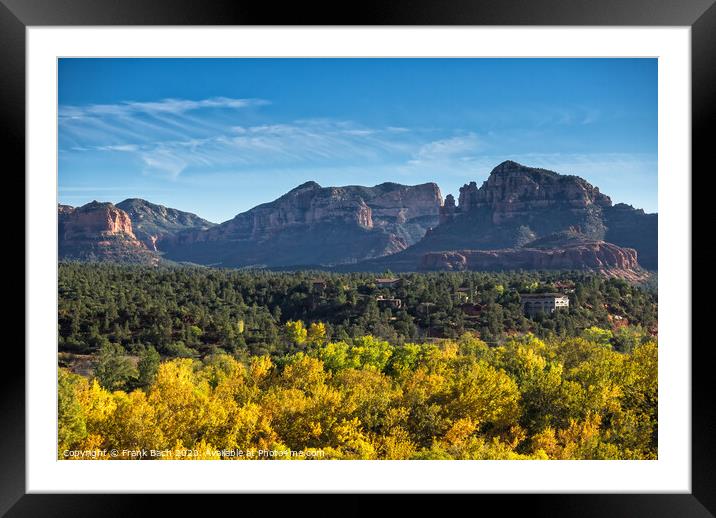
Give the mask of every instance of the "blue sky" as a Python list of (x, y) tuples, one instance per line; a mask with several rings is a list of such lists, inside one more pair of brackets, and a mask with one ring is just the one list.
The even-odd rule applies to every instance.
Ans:
[(657, 59), (77, 59), (59, 60), (59, 202), (77, 206), (95, 200), (118, 202), (132, 196), (195, 213), (212, 221), (221, 222), (258, 204), (272, 200), (301, 183), (312, 179), (323, 185), (373, 185), (387, 181), (409, 184), (436, 181), (444, 196), (470, 181), (484, 182), (492, 168), (505, 159), (584, 177), (618, 202), (626, 202), (650, 212), (657, 212)]

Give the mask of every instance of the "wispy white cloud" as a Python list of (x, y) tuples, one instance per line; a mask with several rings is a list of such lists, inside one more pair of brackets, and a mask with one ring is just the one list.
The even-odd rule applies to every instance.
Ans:
[(608, 110), (586, 105), (522, 103), (511, 106), (503, 106), (493, 109), (486, 109), (478, 111), (469, 110), (464, 113), (465, 119), (481, 125), (487, 131), (496, 128), (518, 128), (523, 131), (534, 129), (544, 130), (550, 128), (557, 130), (602, 122), (608, 119), (621, 117), (615, 110)]
[(420, 145), (413, 154), (397, 171), (403, 177), (431, 177), (467, 178), (474, 175), (480, 161), (480, 157), (488, 146), (483, 139), (473, 132), (469, 132), (445, 138), (433, 140)]
[(379, 128), (367, 127), (351, 121), (323, 119), (307, 119), (275, 124), (237, 124), (242, 118), (239, 112), (218, 117), (213, 108), (240, 108), (252, 104), (253, 100), (214, 98), (199, 101), (167, 100), (151, 103), (121, 103), (114, 105), (94, 105), (81, 108), (67, 107), (61, 108), (60, 129), (60, 142), (63, 153), (111, 152), (132, 154), (148, 174), (156, 173), (174, 178), (190, 167), (265, 167), (350, 160), (361, 161), (381, 160), (389, 156), (407, 156), (414, 152), (417, 144), (409, 129), (393, 127)]
[(119, 144), (121, 145), (116, 145), (98, 146), (93, 149), (100, 151), (107, 151), (128, 152), (135, 152), (139, 150), (139, 146), (132, 144)]
[(566, 109), (562, 108), (544, 109), (533, 115), (536, 121), (538, 126), (552, 125), (565, 126), (571, 126), (591, 124), (596, 122), (600, 119), (601, 113), (599, 110), (582, 107), (575, 107)]
[(471, 132), (464, 135), (460, 135), (432, 141), (422, 145), (418, 150), (415, 156), (409, 163), (416, 164), (428, 162), (451, 160), (463, 160), (468, 159), (483, 148), (483, 143), (475, 133)]
[(253, 106), (259, 106), (269, 104), (265, 99), (239, 99), (223, 97), (214, 97), (200, 100), (174, 99), (170, 98), (152, 102), (139, 102), (129, 101), (112, 104), (92, 104), (84, 106), (60, 106), (58, 113), (59, 119), (79, 119), (89, 117), (104, 117), (108, 116), (119, 117), (135, 114), (148, 114), (152, 115), (167, 114), (182, 114), (190, 111), (209, 108), (238, 109)]
[[(268, 124), (257, 123), (262, 117), (247, 117), (244, 108), (266, 104), (263, 100), (219, 98), (199, 100), (168, 99), (147, 103), (126, 102), (113, 105), (97, 105), (60, 108), (60, 143), (63, 159), (74, 154), (97, 154), (101, 160), (119, 154), (130, 157), (144, 174), (176, 179), (186, 171), (195, 171), (207, 176), (218, 172), (301, 171), (313, 170), (328, 175), (345, 173), (346, 178), (355, 173), (354, 168), (382, 174), (384, 178), (400, 178), (407, 183), (441, 180), (446, 193), (455, 191), (463, 182), (485, 180), (491, 169), (503, 160), (510, 159), (529, 165), (582, 176), (609, 192), (626, 174), (639, 180), (634, 184), (646, 190), (655, 177), (656, 157), (651, 155), (609, 154), (562, 154), (558, 153), (500, 154), (503, 150), (520, 149), (522, 137), (510, 132), (511, 140), (498, 131), (464, 131), (459, 129), (409, 128), (396, 126), (370, 127), (353, 121), (326, 119), (304, 119)], [(596, 110), (576, 108), (561, 111), (554, 109), (536, 109), (525, 117), (536, 126), (543, 124), (591, 124), (603, 116)], [(192, 181), (198, 181), (199, 176), (188, 174)]]
[(273, 166), (324, 163), (334, 161), (377, 161), (386, 157), (409, 153), (415, 147), (411, 142), (388, 136), (385, 130), (359, 127), (346, 128), (344, 123), (337, 124), (325, 121), (247, 126), (233, 126), (229, 133), (216, 135), (209, 138), (165, 142), (146, 146), (139, 151), (141, 158), (150, 169), (163, 171), (175, 176), (189, 166)]

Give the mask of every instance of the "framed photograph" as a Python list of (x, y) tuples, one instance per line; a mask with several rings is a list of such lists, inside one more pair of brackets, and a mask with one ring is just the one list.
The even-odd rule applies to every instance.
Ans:
[(712, 409), (704, 348), (692, 347), (692, 170), (707, 159), (706, 127), (714, 118), (716, 8), (710, 2), (626, 2), (611, 11), (591, 2), (486, 2), (368, 4), (351, 18), (316, 8), (275, 12), (257, 6), (165, 1), (142, 6), (72, 0), (61, 4), (1, 0), (2, 108), (7, 150), (24, 170), (26, 200), (25, 349), (12, 348), (3, 387), (2, 512), (11, 515), (96, 515), (101, 507), (123, 515), (136, 509), (135, 493), (518, 493), (537, 514), (642, 515), (712, 516), (716, 507)]

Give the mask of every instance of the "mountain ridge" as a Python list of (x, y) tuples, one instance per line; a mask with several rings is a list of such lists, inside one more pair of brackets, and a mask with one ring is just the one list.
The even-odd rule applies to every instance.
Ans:
[(205, 229), (217, 225), (200, 217), (195, 214), (153, 203), (141, 198), (128, 198), (116, 204), (116, 207), (126, 212), (132, 221), (135, 234), (150, 250), (158, 251), (157, 242), (162, 239), (181, 231), (189, 229)]
[[(356, 269), (405, 271), (419, 269), (425, 254), (471, 250), (495, 251), (521, 248), (538, 239), (568, 231), (574, 231), (572, 238), (583, 243), (605, 242), (618, 247), (634, 249), (644, 267), (657, 270), (657, 214), (649, 214), (625, 204), (612, 205), (611, 199), (585, 180), (575, 175), (564, 175), (544, 169), (528, 167), (513, 161), (505, 161), (494, 168), (479, 188), (474, 180), (460, 188), (458, 202), (452, 194), (448, 194), (440, 211), (440, 224), (429, 231), (421, 241), (401, 252), (356, 265)], [(506, 266), (514, 263), (506, 260)]]
[(496, 166), (479, 188), (474, 180), (459, 189), (458, 202), (451, 193), (443, 199), (438, 185), (432, 182), (410, 186), (387, 181), (370, 187), (356, 185), (324, 187), (314, 181), (304, 182), (274, 200), (255, 206), (218, 225), (196, 215), (133, 197), (116, 204), (93, 202), (80, 208), (58, 205), (61, 256), (84, 259), (83, 247), (110, 260), (124, 261), (132, 254), (159, 259), (224, 267), (297, 268), (316, 266), (341, 270), (406, 271), (447, 268), (500, 268), (537, 268), (548, 266), (626, 270), (640, 268), (657, 269), (658, 216), (622, 203), (612, 204), (611, 198), (580, 177), (506, 161)]
[(385, 182), (373, 187), (356, 186), (322, 187), (315, 182), (305, 182), (275, 200), (257, 206), (205, 231), (184, 231), (162, 243), (167, 257), (175, 260), (217, 264), (230, 267), (263, 266), (282, 266), (296, 262), (300, 264), (337, 264), (358, 261), (399, 251), (418, 241), (428, 229), (437, 224), (439, 209), (442, 199), (438, 186), (432, 183), (409, 186)]

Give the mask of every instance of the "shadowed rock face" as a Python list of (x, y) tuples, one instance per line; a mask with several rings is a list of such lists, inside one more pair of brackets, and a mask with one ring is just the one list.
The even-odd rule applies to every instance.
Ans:
[[(512, 161), (506, 161), (494, 168), (486, 181), (478, 188), (475, 181), (465, 185), (460, 190), (458, 205), (447, 203), (441, 209), (441, 225), (429, 238), (438, 242), (444, 236), (445, 241), (456, 241), (456, 238), (472, 242), (471, 248), (498, 248), (515, 246), (521, 229), (531, 235), (543, 236), (570, 227), (577, 227), (588, 238), (596, 240), (603, 239), (606, 231), (604, 222), (603, 209), (611, 206), (611, 200), (598, 189), (579, 177), (559, 174), (548, 170), (527, 167)], [(468, 228), (474, 228), (474, 232), (467, 232)]]
[(658, 214), (648, 214), (627, 204), (620, 203), (608, 208), (604, 211), (607, 230), (605, 239), (615, 244), (634, 248), (638, 251), (640, 264), (646, 268), (653, 270), (658, 269)]
[(523, 210), (564, 205), (574, 209), (582, 209), (593, 204), (603, 207), (612, 205), (609, 197), (600, 193), (598, 189), (577, 176), (561, 175), (555, 172), (543, 169), (527, 167), (512, 161), (505, 161), (494, 168), (479, 190), (474, 182), (460, 189), (460, 207), (469, 210), (487, 207), (500, 217), (494, 223), (498, 223), (503, 218), (507, 220), (514, 216), (519, 216)]
[(76, 208), (64, 205), (58, 205), (58, 252), (60, 259), (67, 259), (154, 263), (158, 260), (134, 234), (131, 219), (127, 213), (112, 204), (93, 201), (83, 206)]
[(638, 268), (637, 259), (645, 268), (656, 269), (658, 217), (624, 204), (612, 205), (610, 198), (581, 178), (529, 167), (508, 161), (497, 166), (479, 188), (474, 181), (461, 187), (457, 203), (452, 194), (447, 196), (443, 205), (439, 188), (433, 183), (411, 186), (389, 183), (373, 186), (322, 187), (314, 182), (304, 183), (274, 201), (253, 208), (217, 226), (193, 214), (132, 198), (117, 204), (93, 202), (82, 207), (58, 206), (60, 258), (138, 262), (157, 262), (160, 255), (166, 259), (229, 267), (260, 266), (273, 267), (330, 266), (343, 270), (362, 271), (440, 269), (584, 268), (625, 272)]
[(274, 201), (256, 207), (235, 217), (231, 220), (206, 230), (184, 232), (159, 241), (158, 246), (170, 259), (225, 266), (251, 266), (329, 265), (355, 262), (366, 258), (377, 257), (403, 250), (420, 239), (429, 228), (437, 224), (439, 208), (442, 202), (439, 188), (434, 184), (411, 186), (388, 183), (369, 188), (357, 186), (323, 188), (315, 182), (306, 182)]
[(157, 242), (184, 230), (201, 230), (211, 228), (214, 224), (194, 214), (152, 203), (142, 199), (126, 199), (115, 206), (126, 212), (131, 219), (136, 237), (146, 245), (148, 249), (158, 251)]
[[(479, 254), (475, 256), (473, 265), (484, 264), (486, 269), (499, 268), (500, 261), (510, 264), (524, 263), (524, 268), (540, 268), (540, 261), (564, 261), (565, 268), (580, 267), (569, 264), (569, 254), (585, 253), (584, 263), (598, 265), (602, 253), (608, 255), (614, 252), (610, 247), (633, 248), (646, 261), (643, 266), (656, 269), (657, 227), (657, 215), (645, 213), (623, 204), (612, 205), (611, 199), (582, 178), (541, 169), (527, 167), (508, 160), (494, 168), (487, 179), (479, 188), (475, 181), (461, 187), (457, 204), (453, 195), (447, 195), (440, 211), (440, 225), (428, 232), (420, 242), (402, 252), (358, 266), (379, 270), (389, 268), (397, 271), (440, 264), (458, 266), (462, 260), (456, 255), (446, 262), (433, 255), (424, 260), (426, 254), (465, 250), (475, 251), (480, 250), (490, 251), (492, 259)], [(535, 243), (534, 248), (563, 250), (562, 255), (532, 252), (516, 255), (512, 250), (530, 246), (531, 241)], [(563, 232), (572, 232), (570, 243), (561, 242)], [(601, 243), (599, 252), (593, 252), (593, 243)], [(538, 242), (551, 236), (560, 236), (557, 240)], [(568, 248), (567, 245), (581, 244), (587, 248)], [(575, 256), (575, 265), (582, 260)]]

